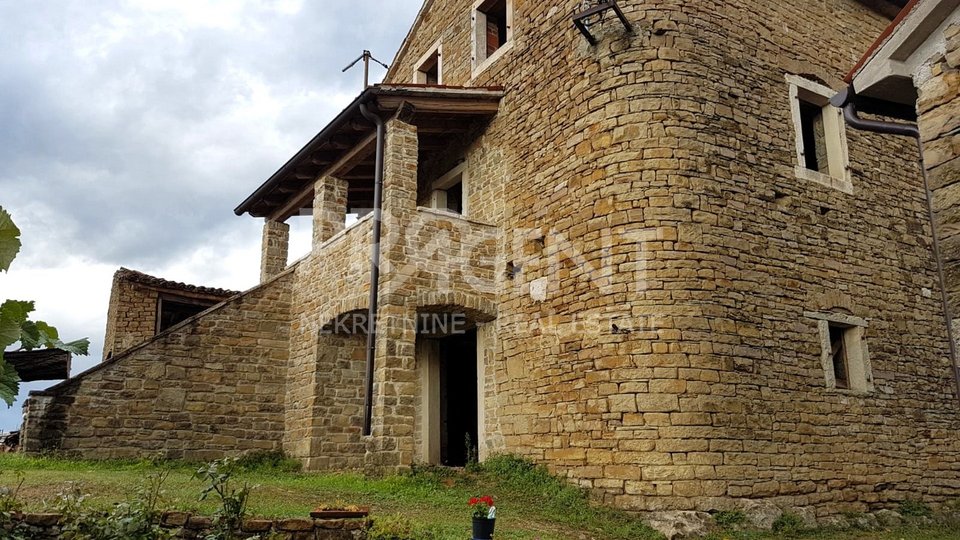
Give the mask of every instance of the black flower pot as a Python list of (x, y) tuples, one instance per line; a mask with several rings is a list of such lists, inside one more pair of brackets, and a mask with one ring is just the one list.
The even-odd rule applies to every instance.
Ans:
[(473, 535), (473, 540), (490, 540), (493, 536), (495, 523), (495, 519), (473, 517), (472, 527)]

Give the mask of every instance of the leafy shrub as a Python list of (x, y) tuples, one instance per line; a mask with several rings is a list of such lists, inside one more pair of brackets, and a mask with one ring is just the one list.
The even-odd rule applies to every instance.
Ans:
[(75, 485), (60, 493), (55, 507), (63, 517), (61, 538), (65, 540), (163, 540), (173, 538), (172, 533), (159, 526), (160, 511), (158, 510), (162, 495), (162, 487), (169, 474), (168, 469), (148, 476), (146, 484), (137, 488), (135, 497), (130, 501), (117, 504), (110, 511), (90, 506), (87, 501), (87, 496)]
[(776, 533), (783, 535), (793, 535), (802, 532), (805, 528), (803, 520), (801, 517), (792, 513), (786, 512), (776, 519), (772, 525), (772, 530)]
[(249, 496), (253, 488), (245, 483), (239, 488), (235, 488), (232, 483), (233, 476), (239, 471), (238, 458), (224, 458), (202, 466), (195, 472), (194, 478), (207, 482), (207, 486), (201, 493), (200, 498), (201, 502), (213, 493), (219, 500), (220, 505), (213, 517), (214, 528), (212, 533), (205, 540), (233, 540), (239, 530), (246, 512), (246, 507)]
[(726, 529), (733, 528), (746, 522), (746, 515), (741, 511), (718, 511), (713, 514), (714, 522), (720, 527)]
[(408, 518), (400, 513), (383, 516), (375, 519), (371, 528), (368, 533), (368, 540), (429, 540), (433, 538), (433, 534), (429, 531), (417, 526)]
[(294, 459), (286, 457), (282, 451), (254, 451), (245, 454), (237, 459), (237, 467), (242, 470), (254, 472), (259, 471), (299, 472), (301, 469), (301, 463)]
[(29, 532), (27, 526), (19, 520), (15, 519), (17, 515), (23, 510), (23, 503), (19, 499), (19, 492), (24, 482), (25, 478), (23, 471), (16, 471), (16, 476), (17, 482), (16, 486), (11, 488), (5, 487), (0, 488), (0, 538), (7, 540), (27, 540)]
[(932, 515), (932, 510), (927, 504), (919, 500), (908, 499), (903, 501), (899, 504), (899, 512), (902, 516), (909, 517), (928, 517)]

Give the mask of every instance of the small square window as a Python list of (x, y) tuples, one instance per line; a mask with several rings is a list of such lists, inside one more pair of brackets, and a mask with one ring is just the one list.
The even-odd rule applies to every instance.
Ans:
[(849, 315), (833, 313), (805, 313), (806, 316), (817, 320), (821, 347), (821, 363), (827, 388), (865, 393), (873, 390), (872, 372), (867, 347), (863, 338), (867, 323), (863, 319)]
[(501, 51), (505, 50), (512, 38), (512, 0), (482, 0), (475, 4), (473, 15), (473, 68), (475, 73), (483, 68), (488, 60), (492, 61)]
[(787, 80), (790, 85), (791, 111), (794, 127), (797, 162), (795, 170), (797, 176), (848, 193), (852, 193), (844, 123), (841, 110), (829, 105), (829, 99), (835, 93), (832, 89), (800, 77), (788, 75)]
[(442, 60), (441, 45), (439, 42), (432, 47), (430, 51), (419, 60), (413, 76), (413, 81), (415, 84), (438, 85), (442, 85)]

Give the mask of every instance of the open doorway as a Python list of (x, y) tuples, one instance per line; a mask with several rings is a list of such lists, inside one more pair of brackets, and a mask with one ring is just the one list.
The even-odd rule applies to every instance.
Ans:
[(461, 467), (467, 464), (470, 459), (476, 459), (478, 442), (477, 355), (477, 333), (475, 329), (464, 333), (453, 335), (439, 339), (439, 439), (440, 461), (441, 465)]

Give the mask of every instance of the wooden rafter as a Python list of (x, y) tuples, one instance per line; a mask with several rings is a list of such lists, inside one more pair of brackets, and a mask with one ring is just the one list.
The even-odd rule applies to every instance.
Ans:
[(58, 349), (38, 349), (33, 351), (5, 352), (3, 356), (5, 361), (11, 364), (17, 370), (18, 374), (23, 382), (65, 379), (69, 377), (70, 365), (72, 357), (71, 353)]

